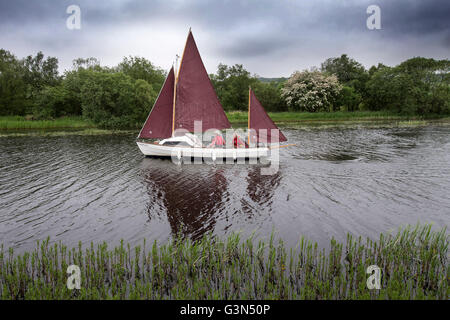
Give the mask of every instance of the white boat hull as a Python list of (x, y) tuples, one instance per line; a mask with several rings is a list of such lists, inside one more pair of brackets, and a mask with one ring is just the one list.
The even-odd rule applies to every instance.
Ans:
[(234, 149), (226, 148), (198, 148), (178, 146), (164, 146), (157, 144), (142, 142), (137, 142), (137, 144), (142, 153), (147, 156), (168, 157), (180, 158), (184, 157), (201, 158), (205, 158), (214, 160), (219, 159), (235, 159), (250, 158), (257, 159), (263, 157), (267, 157), (269, 154), (269, 148), (265, 147), (253, 148), (232, 148)]

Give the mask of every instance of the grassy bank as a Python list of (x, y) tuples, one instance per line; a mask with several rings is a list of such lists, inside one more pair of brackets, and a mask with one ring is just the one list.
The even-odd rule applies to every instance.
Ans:
[[(406, 121), (413, 120), (436, 119), (450, 118), (450, 116), (434, 115), (429, 115), (424, 117), (420, 116), (416, 116), (400, 115), (395, 113), (383, 111), (365, 111), (345, 112), (340, 111), (336, 112), (318, 112), (314, 113), (304, 112), (277, 112), (273, 113), (269, 112), (269, 115), (275, 123), (290, 123), (295, 122), (299, 123), (318, 122), (328, 122), (351, 121), (356, 122), (363, 121), (361, 122), (374, 121)], [(248, 112), (233, 111), (226, 114), (231, 123), (247, 123)]]
[[(326, 252), (307, 240), (301, 238), (297, 248), (288, 250), (282, 241), (275, 241), (273, 236), (266, 242), (251, 239), (241, 240), (236, 233), (224, 240), (207, 236), (197, 242), (178, 239), (163, 245), (154, 244), (149, 247), (144, 244), (133, 249), (127, 244), (109, 250), (106, 244), (84, 248), (79, 244), (78, 248), (69, 249), (61, 244), (51, 245), (48, 240), (39, 243), (34, 251), (17, 256), (9, 249), (0, 251), (0, 298), (5, 299), (448, 299), (449, 269), (447, 262), (448, 238), (445, 229), (439, 232), (431, 231), (431, 226), (419, 226), (402, 230), (395, 235), (381, 235), (377, 241), (356, 239), (348, 234), (346, 245), (331, 240), (331, 249)], [(68, 290), (66, 286), (67, 278), (66, 269), (71, 264), (79, 265), (81, 272), (81, 290)], [(365, 271), (370, 264), (381, 267), (381, 290), (369, 290), (366, 285), (369, 276)]]
[(0, 138), (21, 137), (52, 137), (75, 136), (90, 136), (99, 135), (128, 134), (128, 133), (132, 134), (137, 135), (136, 130), (119, 130), (121, 131), (113, 130), (102, 129), (92, 128), (82, 128), (78, 129), (70, 128), (62, 128), (60, 129), (56, 128), (54, 129), (30, 130), (6, 130), (0, 131)]
[(85, 120), (81, 117), (68, 117), (58, 118), (54, 120), (30, 120), (25, 117), (21, 116), (4, 116), (0, 118), (0, 130), (9, 130), (32, 129), (38, 130), (49, 129), (75, 129), (92, 128), (95, 126), (89, 121)]
[[(404, 121), (411, 122), (435, 119), (439, 119), (445, 121), (450, 121), (450, 116), (434, 115), (429, 115), (425, 117), (400, 115), (394, 113), (381, 111), (377, 112), (365, 112), (359, 111), (357, 112), (320, 112), (316, 113), (300, 112), (284, 112), (268, 113), (275, 123), (282, 124), (297, 124), (306, 125), (310, 124), (347, 123), (377, 123), (383, 121), (394, 121), (399, 122)], [(96, 127), (92, 122), (85, 120), (81, 117), (70, 117), (58, 118), (54, 120), (28, 120), (24, 117), (20, 116), (10, 116), (6, 117), (0, 117), (0, 130), (25, 130), (32, 129), (36, 130), (57, 129), (91, 129)], [(247, 125), (247, 112), (236, 111), (226, 113), (228, 118), (233, 125)], [(141, 128), (135, 128), (137, 131)]]

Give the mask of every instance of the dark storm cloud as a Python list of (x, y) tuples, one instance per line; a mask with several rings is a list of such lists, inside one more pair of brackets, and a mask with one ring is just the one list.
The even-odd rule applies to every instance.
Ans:
[[(277, 61), (277, 65), (295, 63), (299, 60), (280, 59), (281, 55), (292, 57), (302, 55), (304, 63), (313, 63), (344, 52), (357, 55), (369, 64), (375, 63), (373, 49), (384, 48), (386, 62), (397, 62), (405, 57), (404, 51), (411, 56), (423, 54), (442, 58), (443, 52), (450, 47), (450, 2), (446, 0), (303, 0), (152, 0), (116, 0), (104, 1), (82, 0), (20, 0), (12, 1), (0, 0), (0, 46), (9, 50), (30, 53), (35, 50), (49, 51), (61, 58), (65, 66), (75, 55), (109, 55), (114, 62), (124, 54), (124, 46), (128, 46), (130, 55), (143, 41), (153, 48), (151, 35), (167, 35), (167, 42), (171, 41), (169, 29), (174, 29), (176, 34), (185, 32), (188, 26), (193, 26), (195, 35), (201, 32), (208, 35), (200, 46), (214, 56), (214, 61), (245, 62), (257, 57), (259, 64), (253, 67), (264, 66), (265, 60)], [(66, 9), (71, 4), (80, 5), (82, 12), (82, 29), (75, 33), (65, 29)], [(375, 31), (366, 29), (367, 7), (373, 4), (380, 6), (382, 30)], [(134, 42), (125, 42), (134, 37)]]
[(433, 33), (438, 33), (443, 32), (450, 33), (450, 2), (447, 0), (428, 0), (424, 1), (382, 1), (382, 12), (384, 25), (396, 35), (401, 34), (426, 35)]
[(314, 26), (332, 31), (328, 27), (335, 27), (340, 30), (357, 29), (365, 26), (366, 15), (365, 10), (368, 5), (375, 4), (382, 8), (383, 25), (395, 34), (404, 33), (425, 34), (449, 29), (450, 2), (446, 0), (415, 0), (349, 1), (343, 0), (339, 1), (263, 0), (216, 0), (212, 1), (206, 0), (152, 0), (119, 1), (63, 0), (19, 0), (11, 1), (1, 0), (0, 5), (0, 24), (19, 24), (29, 22), (39, 22), (44, 23), (67, 17), (65, 10), (70, 4), (76, 4), (82, 6), (84, 16), (92, 25), (108, 23), (110, 24), (139, 22), (150, 22), (154, 19), (175, 20), (186, 19), (199, 22), (206, 27), (214, 29), (227, 29), (237, 23), (250, 23), (264, 19), (281, 21), (287, 28), (291, 27)]
[[(444, 34), (443, 41), (447, 43), (446, 39), (450, 31), (450, 2), (446, 0), (424, 0), (340, 1), (284, 1), (262, 0), (234, 1), (220, 0), (210, 1), (206, 0), (194, 1), (141, 1), (129, 1), (118, 5), (119, 10), (110, 10), (97, 16), (103, 16), (103, 21), (128, 23), (134, 21), (146, 21), (150, 23), (152, 19), (187, 20), (194, 21), (204, 28), (217, 32), (226, 34), (235, 29), (240, 33), (232, 39), (223, 45), (225, 53), (235, 56), (239, 54), (248, 55), (260, 55), (262, 51), (266, 52), (276, 50), (272, 47), (288, 47), (292, 44), (285, 39), (308, 34), (316, 36), (334, 34), (345, 38), (347, 32), (358, 32), (362, 34), (367, 34), (366, 21), (367, 17), (366, 10), (369, 5), (373, 4), (380, 5), (382, 16), (383, 37), (390, 39), (400, 39), (406, 36), (424, 37), (436, 34)], [(266, 25), (256, 34), (247, 31), (252, 29), (252, 25), (261, 23)], [(92, 20), (96, 19), (93, 13)]]
[(22, 23), (30, 21), (34, 21), (54, 17), (54, 10), (55, 6), (61, 5), (62, 3), (55, 4), (48, 1), (28, 1), (24, 0), (8, 1), (4, 0), (0, 2), (0, 25), (11, 24), (19, 25)]

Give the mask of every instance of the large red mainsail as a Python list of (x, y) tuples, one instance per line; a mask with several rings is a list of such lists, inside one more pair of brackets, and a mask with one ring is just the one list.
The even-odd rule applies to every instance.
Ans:
[[(287, 141), (287, 139), (275, 124), (265, 111), (261, 104), (256, 97), (253, 91), (249, 88), (249, 129), (251, 129), (252, 141), (256, 138), (258, 142), (271, 143), (275, 143), (280, 142)], [(271, 129), (278, 129), (278, 139), (272, 136)], [(260, 129), (267, 129), (267, 135), (261, 134)]]
[(172, 67), (167, 77), (156, 101), (144, 125), (139, 134), (138, 138), (168, 138), (172, 136), (173, 101), (175, 77), (174, 74), (174, 68)]
[(227, 118), (210, 80), (201, 58), (191, 31), (190, 30), (187, 40), (180, 67), (176, 90), (175, 117), (174, 130), (182, 128), (192, 132), (194, 131), (194, 121), (202, 121), (202, 132), (212, 128), (221, 129), (231, 128), (231, 124)]

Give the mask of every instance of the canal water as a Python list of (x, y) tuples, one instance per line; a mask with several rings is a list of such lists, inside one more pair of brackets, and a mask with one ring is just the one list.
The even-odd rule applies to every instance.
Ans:
[(450, 126), (430, 126), (417, 127), (298, 129), (283, 128), (283, 132), (295, 146), (280, 149), (279, 169), (268, 175), (263, 175), (266, 164), (189, 164), (176, 165), (170, 160), (145, 158), (136, 147), (134, 134), (0, 137), (0, 242), (21, 251), (34, 248), (37, 240), (50, 236), (51, 241), (60, 241), (74, 247), (80, 240), (84, 243), (105, 241), (111, 246), (117, 245), (121, 239), (132, 244), (141, 244), (143, 240), (165, 242), (177, 233), (195, 240), (209, 232), (222, 237), (233, 232), (241, 232), (243, 238), (252, 235), (265, 239), (273, 232), (290, 246), (295, 246), (301, 235), (326, 247), (332, 237), (344, 241), (348, 232), (358, 236), (377, 238), (381, 232), (391, 232), (406, 224), (433, 223), (435, 228), (448, 227), (450, 220)]

